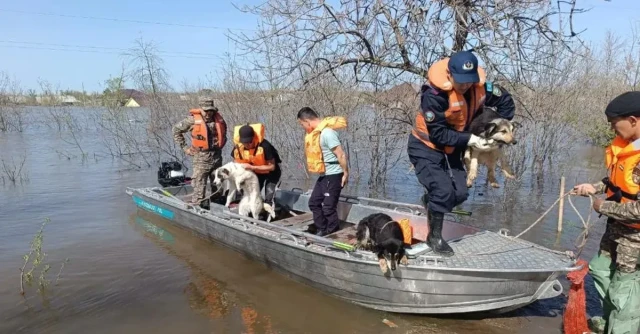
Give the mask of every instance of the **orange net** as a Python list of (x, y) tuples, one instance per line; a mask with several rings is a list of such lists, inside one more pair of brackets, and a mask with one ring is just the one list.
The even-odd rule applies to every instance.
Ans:
[(587, 324), (586, 305), (586, 297), (584, 285), (584, 278), (588, 271), (588, 263), (584, 260), (580, 259), (577, 263), (578, 265), (582, 265), (582, 269), (568, 273), (567, 278), (571, 283), (570, 291), (569, 291), (567, 303), (563, 317), (564, 334), (576, 334), (589, 333), (590, 331)]

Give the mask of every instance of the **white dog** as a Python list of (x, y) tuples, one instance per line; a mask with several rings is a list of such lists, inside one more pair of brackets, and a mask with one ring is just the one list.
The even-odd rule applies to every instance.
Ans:
[(263, 210), (269, 213), (270, 218), (275, 218), (275, 212), (271, 205), (265, 203), (260, 193), (260, 187), (257, 175), (254, 172), (244, 169), (241, 164), (233, 162), (229, 162), (214, 171), (214, 183), (219, 189), (223, 184), (227, 180), (229, 191), (225, 206), (228, 207), (235, 196), (238, 189), (242, 190), (243, 196), (238, 207), (238, 213), (243, 216), (249, 216), (249, 212), (254, 219), (258, 219), (259, 215)]

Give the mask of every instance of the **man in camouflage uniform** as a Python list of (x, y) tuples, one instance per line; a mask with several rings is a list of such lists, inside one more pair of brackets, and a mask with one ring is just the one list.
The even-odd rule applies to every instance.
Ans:
[[(192, 131), (195, 121), (193, 116), (189, 116), (173, 126), (173, 132), (174, 140), (186, 154), (193, 157), (192, 164), (194, 169), (192, 177), (193, 194), (192, 199), (192, 205), (201, 205), (205, 198), (207, 179), (210, 182), (212, 194), (217, 193), (217, 190), (213, 183), (214, 177), (213, 172), (222, 165), (222, 149), (226, 143), (226, 132), (222, 135), (224, 139), (222, 147), (219, 147), (216, 123), (214, 120), (218, 109), (214, 103), (214, 99), (202, 99), (199, 104), (203, 112), (203, 117), (210, 134), (208, 137), (210, 150), (200, 150), (192, 146), (187, 145), (183, 134)], [(223, 129), (227, 128), (225, 123)]]
[(602, 303), (604, 314), (602, 318), (596, 317), (590, 319), (592, 330), (612, 334), (637, 334), (640, 326), (640, 272), (637, 267), (640, 251), (640, 227), (634, 224), (640, 224), (640, 203), (638, 190), (631, 193), (628, 189), (638, 189), (640, 182), (640, 145), (640, 92), (629, 92), (616, 97), (607, 107), (605, 114), (618, 136), (607, 149), (607, 160), (610, 176), (597, 184), (582, 184), (573, 188), (577, 195), (587, 196), (605, 193), (609, 190), (607, 199), (594, 198), (593, 208), (597, 212), (608, 217), (605, 232), (601, 239), (599, 252), (590, 262), (589, 269)]

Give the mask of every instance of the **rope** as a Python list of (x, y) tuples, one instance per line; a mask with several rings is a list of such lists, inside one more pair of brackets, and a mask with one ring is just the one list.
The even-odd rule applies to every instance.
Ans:
[(206, 200), (210, 200), (213, 196), (219, 193), (222, 189), (222, 187), (218, 187), (216, 191), (212, 193), (208, 196), (198, 201), (193, 202), (189, 202), (186, 204), (193, 205), (197, 205), (199, 206), (202, 202)]
[[(593, 209), (593, 195), (590, 195), (590, 209), (588, 218), (585, 222), (585, 220), (573, 203), (570, 197), (569, 200), (570, 205), (578, 216), (585, 228), (578, 238), (583, 237), (580, 245), (576, 247), (578, 250), (578, 254), (574, 256), (572, 251), (564, 251), (566, 252), (552, 250), (533, 244), (529, 245), (528, 247), (541, 249), (553, 253), (567, 256), (571, 258), (578, 258), (586, 244), (588, 233), (590, 226), (591, 213)], [(574, 191), (567, 191), (564, 195), (559, 197), (540, 217), (524, 230), (514, 237), (504, 236), (503, 237), (511, 239), (518, 239), (541, 221), (563, 198), (571, 195), (575, 195)], [(495, 253), (503, 248), (511, 245), (508, 244), (504, 244), (495, 248), (482, 252), (464, 253), (458, 254), (465, 256), (481, 256)]]

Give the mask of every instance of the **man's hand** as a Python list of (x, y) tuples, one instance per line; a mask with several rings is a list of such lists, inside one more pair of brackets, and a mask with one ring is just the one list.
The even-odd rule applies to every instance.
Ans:
[(601, 206), (604, 201), (604, 200), (600, 198), (596, 198), (594, 201), (593, 206), (594, 211), (598, 212), (596, 213), (601, 213), (600, 210)]
[(344, 172), (341, 183), (341, 187), (344, 188), (344, 187), (348, 182), (348, 172)]
[(588, 183), (584, 183), (584, 184), (577, 185), (573, 188), (572, 192), (577, 195), (582, 196), (587, 196), (592, 195), (596, 193), (596, 190), (593, 185)]
[(495, 141), (492, 139), (488, 139), (482, 138), (472, 134), (469, 140), (468, 145), (468, 146), (477, 148), (478, 149), (483, 150), (490, 149), (492, 144), (494, 144)]
[(195, 150), (191, 147), (189, 147), (184, 150), (184, 151), (186, 155), (193, 156), (195, 154)]
[(241, 166), (242, 167), (246, 170), (254, 170), (254, 166), (251, 165), (247, 163), (242, 163)]

